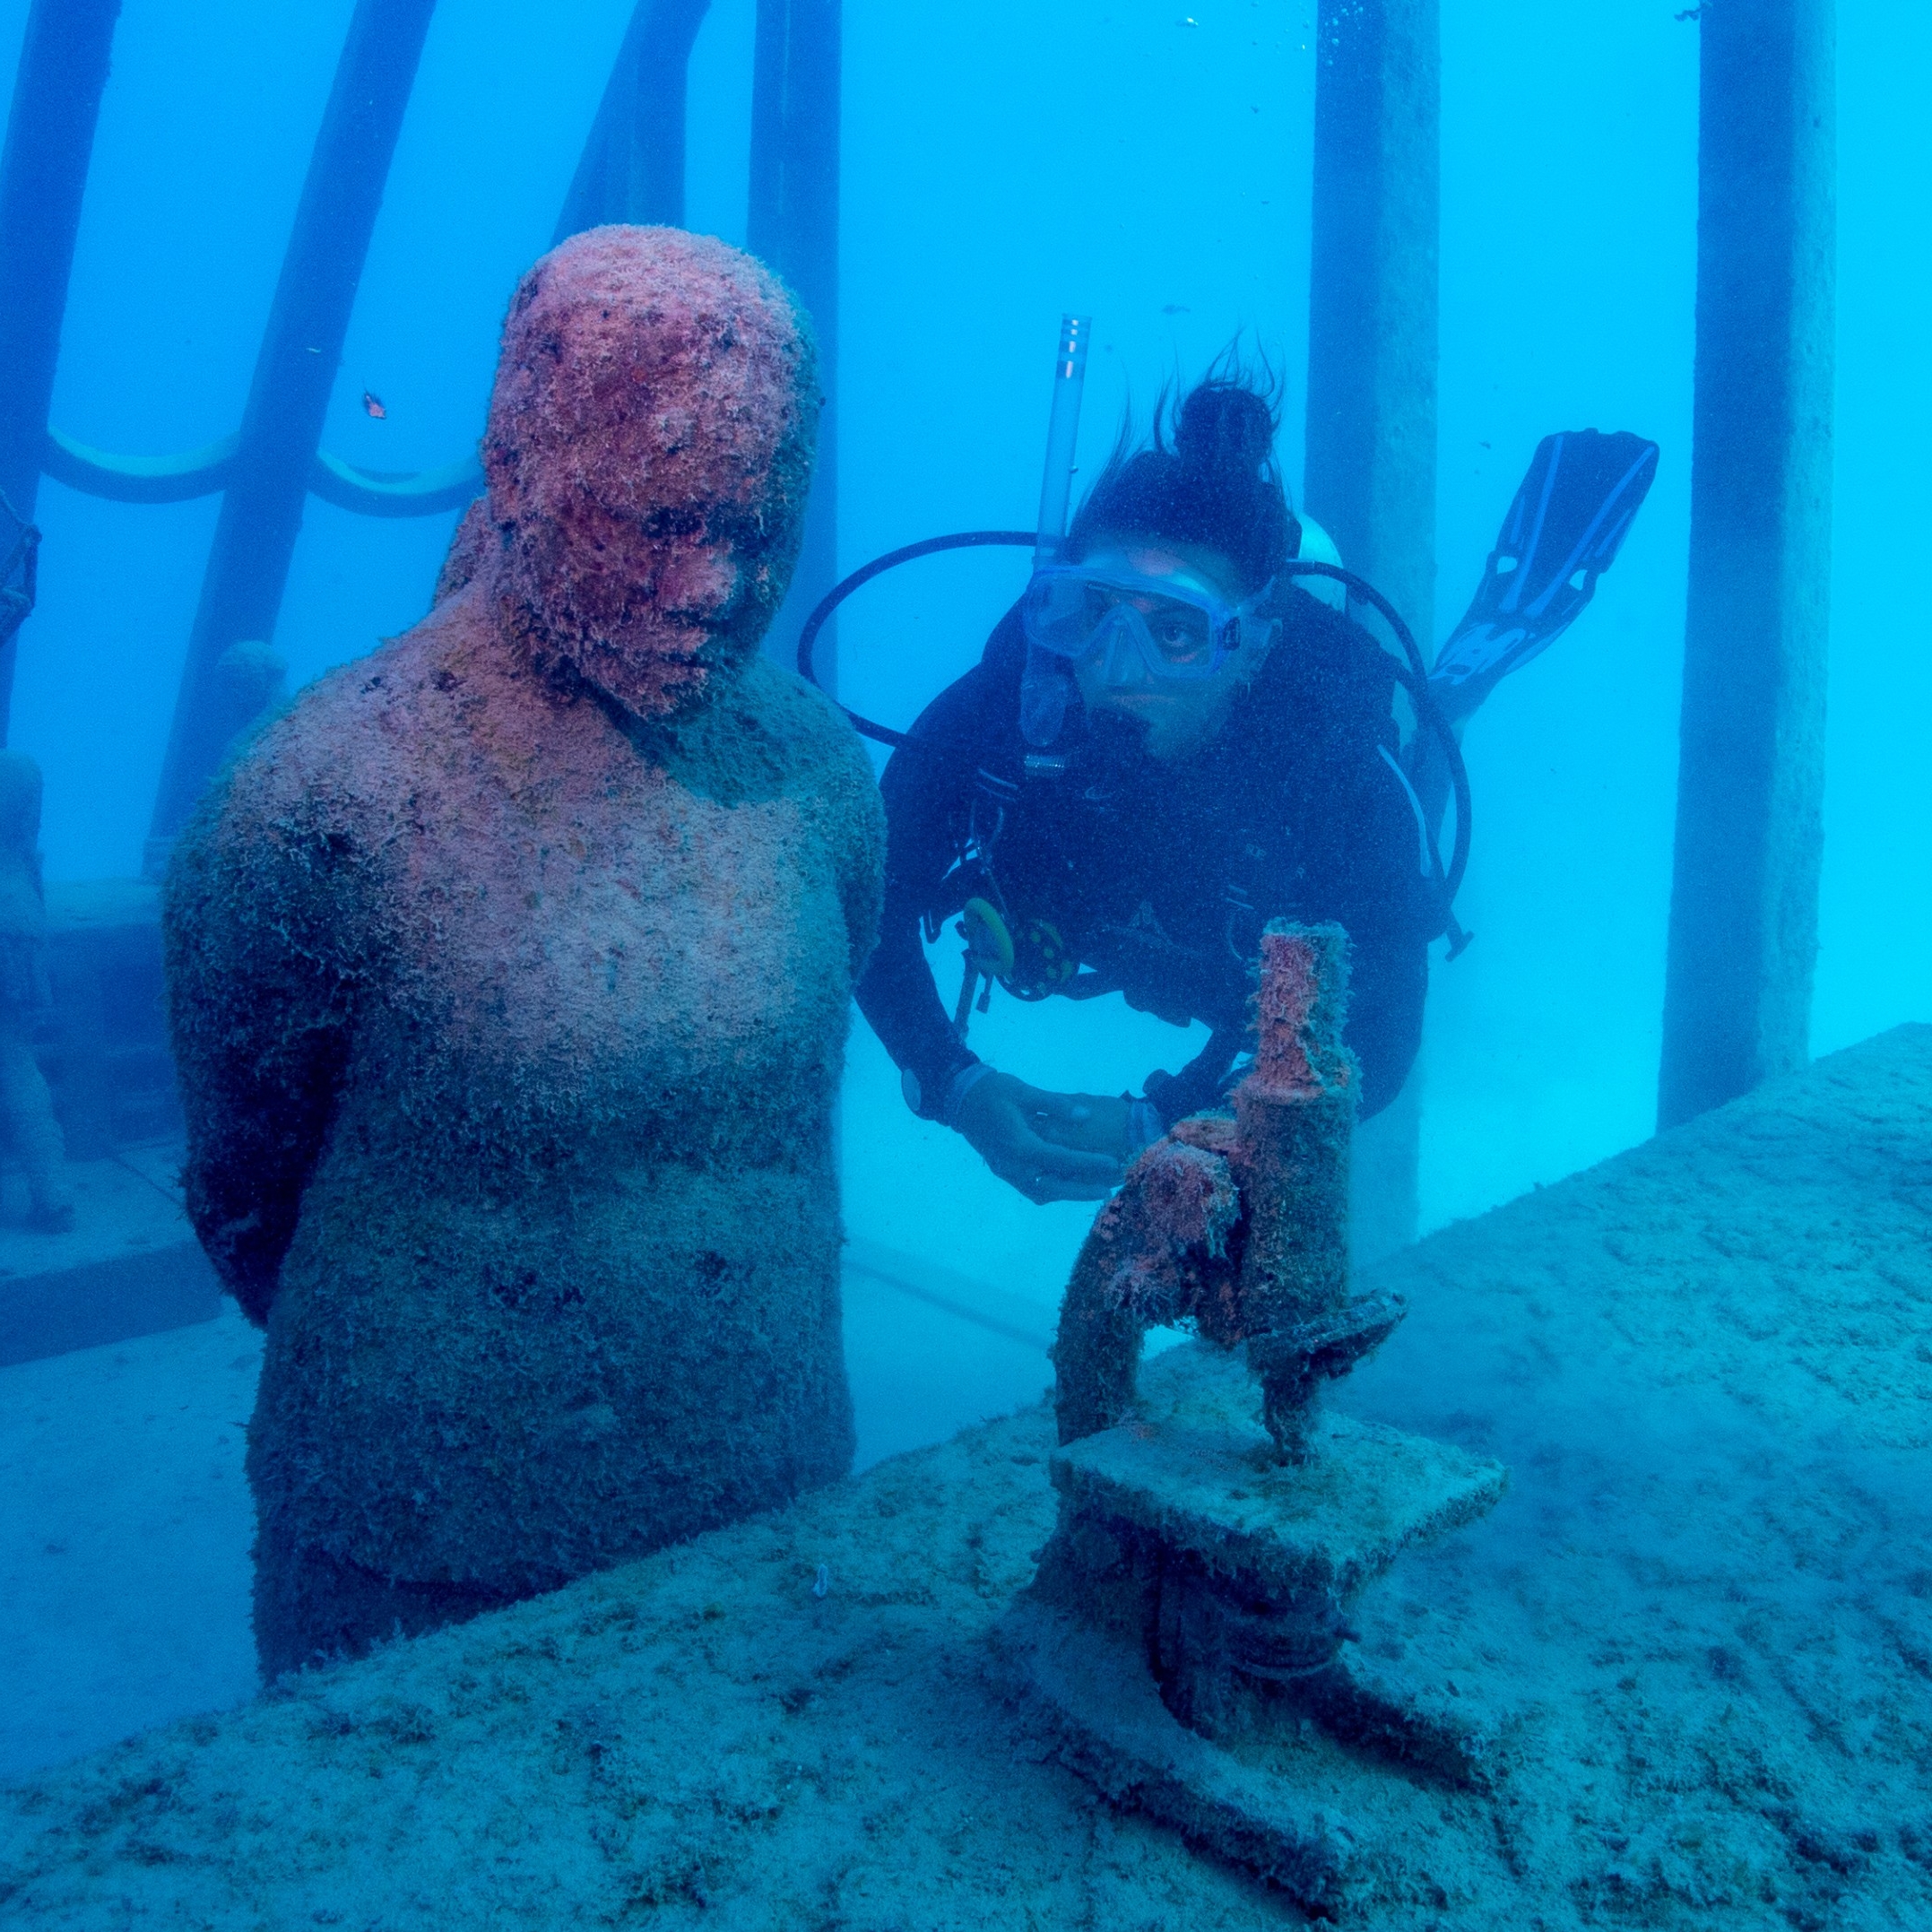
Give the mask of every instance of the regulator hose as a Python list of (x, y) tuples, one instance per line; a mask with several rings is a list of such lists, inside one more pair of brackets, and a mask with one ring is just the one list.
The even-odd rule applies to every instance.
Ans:
[[(813, 660), (816, 642), (826, 623), (843, 602), (874, 578), (900, 565), (947, 550), (991, 546), (1037, 546), (1037, 532), (985, 530), (953, 533), (923, 540), (882, 554), (837, 583), (812, 610), (799, 635), (796, 664), (800, 674), (819, 689)], [(908, 736), (877, 723), (842, 706), (852, 724), (861, 734), (897, 749), (909, 743)]]

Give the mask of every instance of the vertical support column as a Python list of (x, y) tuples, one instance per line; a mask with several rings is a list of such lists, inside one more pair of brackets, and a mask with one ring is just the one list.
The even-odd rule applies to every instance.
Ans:
[(1677, 810), (1659, 1087), (1659, 1126), (1676, 1124), (1806, 1062), (1817, 932), (1830, 580), (1835, 245), (1833, 0), (1730, 0), (1702, 10), (1698, 257), (1691, 535)]
[(590, 228), (611, 222), (682, 227), (684, 221), (689, 60), (710, 0), (638, 0), (567, 196), (552, 245)]
[(314, 149), (246, 406), (232, 478), (223, 500), (184, 667), (148, 845), (147, 871), (157, 875), (236, 729), (243, 723), (216, 670), (220, 658), (234, 643), (272, 637), (301, 522), (308, 479), (386, 178), (436, 0), (358, 0)]
[[(758, 0), (748, 247), (784, 278), (805, 307), (816, 334), (825, 399), (816, 468), (801, 555), (792, 592), (772, 628), (767, 648), (789, 665), (804, 618), (836, 577), (838, 272), (841, 53), (841, 0)], [(816, 671), (822, 688), (836, 690), (836, 657), (834, 627), (827, 625), (816, 644)]]
[[(1319, 0), (1304, 498), (1311, 514), (1331, 533), (1346, 562), (1382, 589), (1420, 637), (1434, 631), (1440, 68), (1437, 0)], [(1363, 1130), (1356, 1141), (1356, 1249), (1366, 1259), (1407, 1243), (1417, 1231), (1420, 1067), (1396, 1102)]]
[(1352, 567), (1382, 589), (1420, 636), (1434, 630), (1438, 291), (1440, 60), (1436, 0), (1321, 0), (1315, 101), (1305, 498)]
[[(0, 164), (0, 488), (20, 517), (30, 521), (34, 514), (50, 403), (82, 204), (121, 0), (34, 0), (27, 22)], [(6, 742), (18, 632), (0, 646), (0, 746)]]

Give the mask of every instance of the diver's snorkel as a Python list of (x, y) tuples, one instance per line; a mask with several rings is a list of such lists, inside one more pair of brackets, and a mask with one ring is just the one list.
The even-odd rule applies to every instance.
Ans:
[[(1055, 359), (1052, 403), (1035, 541), (1035, 573), (1053, 566), (1064, 543), (1075, 465), (1079, 420), (1083, 394), (1090, 318), (1062, 316)], [(1060, 736), (1074, 687), (1066, 663), (1028, 644), (1020, 691), (1020, 727), (1024, 741), (1036, 749), (1051, 745)]]
[(1090, 319), (1070, 315), (1062, 316), (1055, 358), (1052, 403), (1035, 542), (1035, 570), (1055, 563), (1066, 533), (1075, 463), (1079, 420), (1083, 394)]
[[(879, 557), (837, 583), (811, 611), (801, 631), (796, 649), (797, 670), (809, 683), (818, 684), (813, 654), (818, 636), (841, 603), (873, 578), (902, 564), (950, 550), (992, 546), (1033, 547), (1035, 572), (1054, 563), (1066, 534), (1091, 318), (1068, 315), (1061, 317), (1056, 348), (1045, 463), (1037, 522), (1034, 532), (981, 530), (945, 535), (899, 547)], [(1033, 701), (1040, 738), (1023, 723), (1028, 710), (1027, 689), (1034, 683), (1031, 649), (1022, 694), (1023, 730), (1029, 743), (1049, 744), (1061, 728), (1071, 684), (1064, 671), (1049, 663)], [(842, 707), (859, 733), (897, 750), (909, 743), (907, 736)]]

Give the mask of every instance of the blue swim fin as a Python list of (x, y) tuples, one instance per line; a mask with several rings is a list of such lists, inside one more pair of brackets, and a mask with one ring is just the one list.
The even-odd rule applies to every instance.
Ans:
[(1430, 680), (1430, 691), (1451, 723), (1469, 717), (1501, 680), (1553, 644), (1590, 601), (1598, 578), (1614, 559), (1656, 473), (1659, 446), (1628, 432), (1606, 433), (1588, 429), (1546, 436), (1538, 447), (1507, 515), (1471, 606), (1441, 649)]

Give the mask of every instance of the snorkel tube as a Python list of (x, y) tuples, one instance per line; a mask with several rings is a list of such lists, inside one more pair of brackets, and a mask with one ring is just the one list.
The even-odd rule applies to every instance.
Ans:
[(1056, 561), (1067, 529), (1091, 318), (1062, 316), (1055, 357), (1053, 386), (1035, 542), (1035, 571)]
[[(1053, 388), (1035, 543), (1035, 573), (1053, 565), (1065, 541), (1091, 319), (1066, 314), (1061, 319), (1054, 367)], [(1028, 643), (1020, 687), (1019, 716), (1022, 738), (1035, 749), (1052, 746), (1061, 735), (1075, 688), (1068, 665)]]
[[(1061, 318), (1056, 349), (1046, 455), (1037, 523), (1034, 532), (985, 530), (952, 533), (903, 546), (883, 554), (839, 582), (811, 611), (801, 631), (797, 646), (797, 668), (809, 682), (818, 685), (813, 653), (818, 637), (843, 601), (876, 577), (905, 563), (952, 550), (996, 546), (1033, 547), (1035, 571), (1054, 561), (1066, 535), (1091, 319), (1065, 314)], [(897, 750), (908, 744), (907, 735), (877, 723), (842, 706), (850, 722), (861, 734)]]

